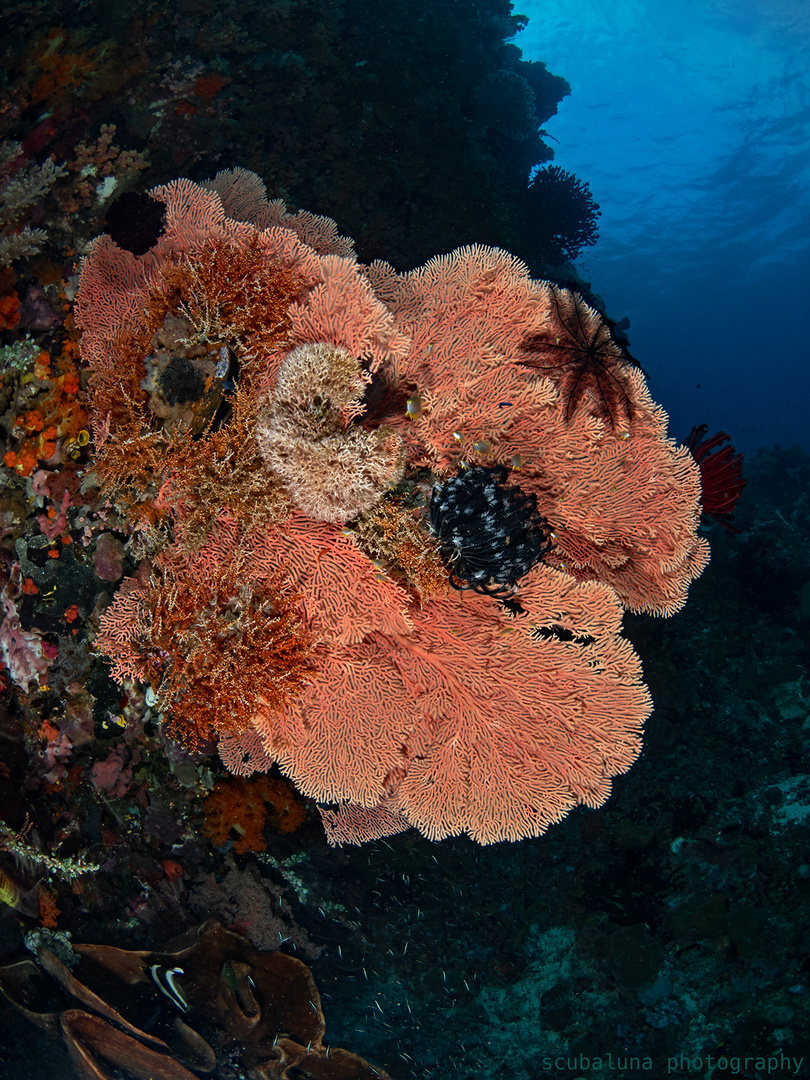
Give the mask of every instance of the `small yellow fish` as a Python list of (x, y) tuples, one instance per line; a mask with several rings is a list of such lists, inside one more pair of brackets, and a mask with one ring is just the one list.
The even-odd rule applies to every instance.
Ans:
[(523, 462), (523, 458), (520, 453), (516, 453), (511, 460), (511, 467), (513, 471), (518, 471), (522, 468)]
[(474, 441), (473, 447), (476, 452), (480, 454), (486, 454), (492, 449), (492, 445), (490, 441), (485, 439)]
[(423, 413), (423, 405), (421, 397), (417, 394), (408, 399), (406, 403), (406, 414), (407, 418), (414, 420), (418, 419)]
[(2, 871), (0, 871), (0, 903), (14, 908), (19, 898), (20, 892), (15, 883)]

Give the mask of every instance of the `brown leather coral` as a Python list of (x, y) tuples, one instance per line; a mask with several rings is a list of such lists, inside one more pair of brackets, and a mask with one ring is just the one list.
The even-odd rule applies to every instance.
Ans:
[(104, 945), (74, 945), (80, 959), (73, 972), (47, 948), (39, 951), (40, 968), (30, 959), (0, 968), (0, 992), (27, 1017), (53, 1035), (61, 1032), (80, 1080), (109, 1080), (113, 1074), (144, 1080), (193, 1080), (220, 1075), (217, 1064), (236, 1059), (250, 1080), (285, 1080), (292, 1076), (317, 1080), (386, 1080), (386, 1074), (347, 1050), (323, 1046), (324, 1018), (319, 995), (309, 968), (301, 961), (280, 952), (260, 952), (241, 937), (210, 920), (169, 943), (162, 952), (124, 950)]

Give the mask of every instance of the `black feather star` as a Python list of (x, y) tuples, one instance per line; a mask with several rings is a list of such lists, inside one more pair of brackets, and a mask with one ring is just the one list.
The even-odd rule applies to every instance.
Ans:
[(499, 597), (511, 596), (519, 579), (540, 562), (552, 547), (549, 524), (538, 512), (536, 494), (523, 492), (517, 485), (507, 485), (508, 471), (503, 465), (489, 467), (474, 466), (450, 478), (434, 489), (429, 509), (431, 529), (439, 539), (444, 557), (450, 565), (449, 584), (457, 590), (471, 589), (479, 593)]
[(632, 418), (632, 406), (627, 387), (626, 372), (629, 367), (639, 367), (638, 363), (615, 339), (612, 323), (587, 304), (580, 294), (551, 284), (549, 288), (552, 308), (552, 317), (548, 328), (528, 334), (518, 346), (521, 353), (530, 354), (519, 362), (552, 378), (559, 385), (565, 406), (566, 424), (570, 420), (577, 405), (586, 393), (592, 398), (598, 413), (614, 430), (622, 423), (627, 424)]

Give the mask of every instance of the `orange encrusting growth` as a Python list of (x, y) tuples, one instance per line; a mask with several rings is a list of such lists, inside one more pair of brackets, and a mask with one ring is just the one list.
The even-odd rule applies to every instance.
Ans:
[(63, 346), (61, 354), (54, 359), (45, 351), (40, 352), (31, 363), (26, 373), (33, 376), (31, 386), (39, 385), (41, 389), (31, 400), (31, 406), (16, 416), (11, 433), (17, 444), (17, 448), (6, 451), (3, 459), (5, 464), (23, 476), (30, 476), (40, 462), (46, 462), (56, 453), (58, 444), (68, 442), (87, 426), (88, 420), (81, 398), (78, 371), (75, 365), (75, 342), (68, 339)]
[(236, 777), (217, 781), (203, 803), (204, 823), (201, 831), (220, 847), (233, 838), (235, 850), (239, 855), (249, 851), (258, 852), (266, 851), (265, 828), (268, 821), (281, 835), (293, 832), (302, 825), (306, 817), (306, 805), (296, 794), (292, 786), (281, 778), (264, 775), (245, 779)]

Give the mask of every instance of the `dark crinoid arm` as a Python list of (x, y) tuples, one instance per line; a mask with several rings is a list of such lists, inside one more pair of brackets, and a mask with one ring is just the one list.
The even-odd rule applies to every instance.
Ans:
[(598, 311), (590, 307), (578, 293), (550, 285), (551, 318), (549, 328), (526, 335), (518, 347), (523, 356), (520, 363), (553, 379), (560, 388), (567, 424), (583, 396), (589, 395), (595, 404), (597, 412), (614, 430), (628, 424), (632, 418), (632, 405), (628, 390), (627, 372), (630, 368), (639, 366), (632, 356), (616, 341), (609, 321)]

